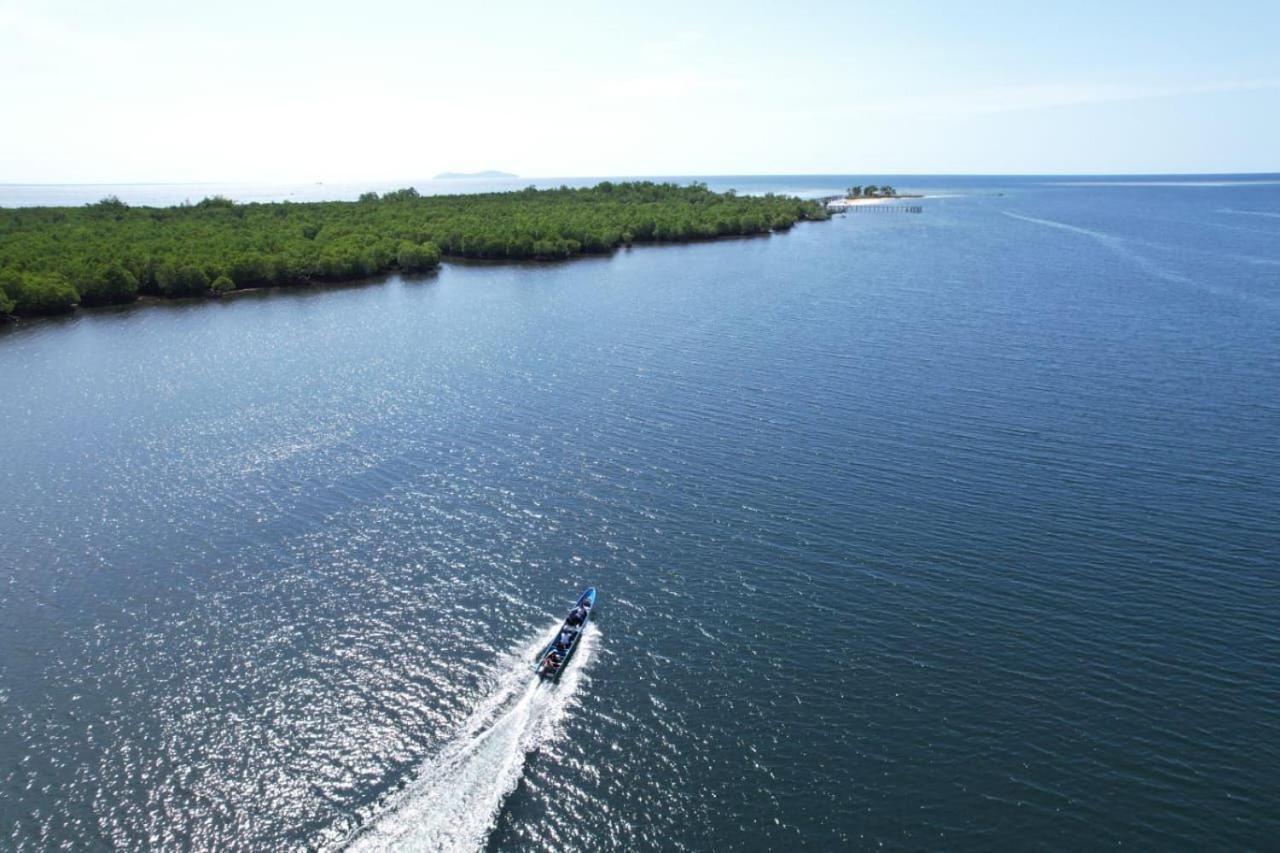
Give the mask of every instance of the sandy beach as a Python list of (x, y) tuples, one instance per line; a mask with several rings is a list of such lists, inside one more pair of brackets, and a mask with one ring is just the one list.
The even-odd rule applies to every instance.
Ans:
[(903, 195), (891, 197), (866, 197), (837, 199), (827, 202), (827, 210), (840, 210), (853, 207), (881, 205), (908, 200), (920, 199), (926, 197), (921, 195)]

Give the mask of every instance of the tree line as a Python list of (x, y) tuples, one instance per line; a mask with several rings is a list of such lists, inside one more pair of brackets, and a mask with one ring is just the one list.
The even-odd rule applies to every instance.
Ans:
[(862, 198), (893, 198), (897, 197), (897, 191), (892, 186), (886, 185), (879, 186), (873, 185), (864, 186), (857, 185), (847, 188), (847, 198), (853, 199)]
[(366, 193), (355, 202), (261, 203), (239, 204), (222, 197), (166, 208), (132, 207), (113, 197), (86, 206), (0, 209), (0, 313), (44, 314), (68, 311), (77, 306), (129, 302), (141, 294), (174, 297), (225, 293), (239, 288), (362, 278), (390, 271), (423, 272), (436, 268), (443, 257), (507, 260), (550, 260), (603, 252), (640, 242), (683, 241), (784, 230), (798, 221), (828, 218), (821, 204), (785, 196), (747, 196), (712, 192), (702, 183), (603, 182), (591, 188), (527, 189), (518, 192), (422, 197), (412, 187), (382, 194)]

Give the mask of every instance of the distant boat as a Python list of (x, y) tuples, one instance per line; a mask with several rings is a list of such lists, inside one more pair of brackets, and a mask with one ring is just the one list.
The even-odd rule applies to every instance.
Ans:
[(544, 680), (557, 680), (567, 666), (572, 655), (577, 647), (593, 613), (596, 599), (596, 589), (592, 587), (584, 591), (554, 638), (538, 655), (535, 671)]

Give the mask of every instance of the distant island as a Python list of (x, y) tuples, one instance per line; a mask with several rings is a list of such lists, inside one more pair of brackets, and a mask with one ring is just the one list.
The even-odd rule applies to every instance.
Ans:
[(846, 189), (846, 198), (851, 200), (861, 198), (896, 198), (901, 197), (898, 193), (896, 189), (888, 185), (879, 186), (871, 185), (864, 186), (856, 185)]
[(886, 201), (899, 199), (922, 198), (920, 194), (899, 193), (894, 187), (887, 185), (878, 186), (874, 185), (855, 185), (846, 189), (845, 196), (830, 196), (820, 200), (830, 212), (841, 212), (853, 207), (876, 204)]
[(480, 178), (497, 179), (517, 179), (519, 176), (515, 174), (496, 170), (486, 170), (471, 173), (451, 172), (443, 172), (435, 176), (435, 180), (476, 179)]
[(220, 196), (169, 208), (133, 207), (111, 196), (89, 206), (0, 209), (0, 315), (64, 313), (78, 306), (132, 302), (141, 295), (157, 297), (217, 296), (257, 287), (360, 279), (391, 271), (424, 272), (435, 269), (444, 256), (502, 261), (559, 260), (645, 242), (679, 242), (782, 231), (803, 220), (826, 220), (829, 214), (821, 203), (788, 196), (744, 196), (710, 191), (704, 182), (681, 186), (671, 183), (604, 181), (591, 188), (526, 189), (515, 192), (422, 196), (413, 188), (361, 195), (358, 201), (238, 203)]

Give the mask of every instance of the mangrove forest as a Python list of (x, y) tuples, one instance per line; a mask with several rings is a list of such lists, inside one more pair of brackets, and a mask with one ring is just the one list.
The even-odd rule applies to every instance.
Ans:
[(785, 196), (738, 196), (734, 192), (716, 193), (699, 183), (604, 182), (588, 189), (566, 188), (468, 195), (421, 196), (413, 188), (363, 195), (356, 202), (262, 203), (240, 204), (219, 196), (171, 208), (132, 207), (113, 197), (82, 207), (0, 208), (0, 314), (44, 314), (66, 312), (77, 306), (130, 302), (142, 294), (167, 297), (217, 295), (242, 288), (356, 279), (396, 270), (413, 273), (433, 270), (443, 257), (498, 260), (553, 260), (609, 251), (635, 243), (694, 240), (782, 231), (798, 221), (828, 218), (821, 204)]

